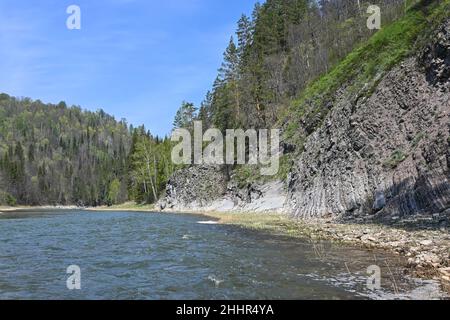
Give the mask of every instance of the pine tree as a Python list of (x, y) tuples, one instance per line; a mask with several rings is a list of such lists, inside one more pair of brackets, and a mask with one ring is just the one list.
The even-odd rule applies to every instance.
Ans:
[[(223, 84), (220, 89), (222, 97), (221, 98), (223, 104), (221, 109), (230, 109), (225, 113), (233, 115), (231, 120), (227, 121), (229, 125), (236, 126), (241, 122), (241, 95), (239, 82), (240, 80), (239, 76), (240, 74), (239, 70), (240, 62), (238, 49), (235, 44), (233, 38), (231, 38), (228, 46), (224, 54), (224, 59), (221, 67), (219, 70), (219, 79)], [(229, 127), (228, 129), (233, 127)]]
[(212, 123), (211, 124), (211, 119), (212, 103), (213, 97), (212, 92), (208, 91), (204, 100), (201, 104), (198, 114), (198, 120), (202, 122), (203, 128), (207, 129), (211, 127)]
[(196, 118), (196, 113), (197, 109), (195, 107), (193, 103), (191, 103), (184, 101), (183, 100), (182, 105), (176, 114), (173, 125), (174, 129), (178, 129), (182, 128), (186, 129), (193, 130), (193, 123)]
[(248, 54), (249, 48), (252, 43), (252, 23), (250, 19), (246, 15), (242, 15), (238, 23), (238, 28), (236, 33), (238, 38), (238, 53), (241, 64), (247, 62), (248, 58)]
[(232, 37), (226, 50), (224, 54), (223, 62), (221, 67), (219, 70), (219, 76), (221, 80), (227, 82), (234, 81), (238, 81), (239, 67), (239, 59), (238, 50), (235, 44), (233, 37)]

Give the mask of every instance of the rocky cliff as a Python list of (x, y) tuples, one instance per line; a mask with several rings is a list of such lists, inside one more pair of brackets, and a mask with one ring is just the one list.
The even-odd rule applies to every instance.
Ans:
[(250, 184), (241, 189), (228, 178), (228, 174), (221, 168), (192, 167), (178, 172), (168, 184), (166, 197), (160, 204), (162, 208), (178, 209), (211, 210), (285, 211), (299, 218), (361, 219), (366, 218), (399, 219), (418, 214), (448, 216), (450, 204), (450, 140), (449, 136), (450, 126), (450, 19), (441, 26), (418, 56), (408, 58), (389, 72), (367, 84), (361, 94), (344, 87), (336, 95), (332, 109), (323, 122), (307, 139), (302, 153), (297, 155), (286, 183)]
[(360, 97), (343, 90), (323, 125), (310, 136), (300, 157), (296, 162), (288, 182), (290, 208), (295, 216), (304, 218), (329, 216), (343, 218), (360, 217), (366, 215), (387, 216), (397, 218), (420, 213), (435, 214), (444, 212), (450, 205), (449, 162), (450, 158), (449, 139), (450, 87), (449, 77), (450, 63), (450, 19), (438, 30), (431, 43), (418, 57), (409, 58), (391, 71), (382, 79), (369, 97)]
[(178, 171), (167, 184), (166, 196), (157, 204), (161, 210), (172, 210), (181, 211), (185, 210), (194, 211), (212, 211), (227, 212), (231, 211), (252, 212), (284, 212), (287, 195), (284, 184), (280, 181), (276, 181), (258, 184), (250, 183), (243, 187), (232, 181), (229, 177), (226, 167), (221, 167), (201, 166), (199, 167), (191, 167)]

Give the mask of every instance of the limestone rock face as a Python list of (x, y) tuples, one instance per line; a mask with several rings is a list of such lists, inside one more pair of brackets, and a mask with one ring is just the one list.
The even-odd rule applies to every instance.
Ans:
[(400, 218), (411, 215), (441, 213), (450, 207), (450, 183), (449, 170), (450, 151), (449, 147), (450, 79), (449, 75), (450, 43), (450, 19), (437, 33), (432, 44), (426, 48), (419, 58), (410, 58), (392, 70), (380, 81), (370, 98), (353, 97), (343, 90), (323, 125), (310, 136), (305, 146), (305, 150), (297, 161), (288, 181), (289, 189), (288, 201), (295, 216), (305, 218), (325, 217), (348, 218), (375, 215), (381, 218), (395, 217)]
[(173, 210), (180, 211), (187, 210), (191, 211), (246, 212), (285, 212), (286, 196), (286, 191), (282, 182), (276, 181), (260, 184), (254, 184), (250, 183), (243, 187), (239, 187), (235, 182), (230, 181), (225, 167), (198, 166), (194, 166), (176, 172), (168, 183), (166, 191), (166, 196), (159, 203), (159, 209), (164, 210)]
[(159, 204), (161, 209), (181, 209), (189, 207), (201, 207), (220, 197), (224, 196), (227, 190), (227, 174), (224, 167), (216, 166), (193, 166), (182, 170), (175, 173), (167, 185), (166, 196)]

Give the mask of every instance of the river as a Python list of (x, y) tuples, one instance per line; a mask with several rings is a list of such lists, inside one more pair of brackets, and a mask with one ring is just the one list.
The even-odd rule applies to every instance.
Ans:
[[(397, 256), (378, 251), (371, 251), (324, 242), (312, 242), (308, 240), (294, 239), (246, 230), (238, 227), (204, 223), (206, 219), (200, 216), (133, 212), (102, 212), (75, 210), (28, 210), (0, 214), (0, 299), (223, 299), (358, 299), (427, 298), (436, 291), (436, 284), (406, 277), (402, 273), (404, 261)], [(371, 288), (367, 286), (367, 268), (374, 265), (381, 268), (381, 289)], [(66, 281), (72, 275), (67, 273), (68, 266), (78, 266), (81, 274), (76, 274), (81, 286), (81, 290), (69, 290)]]

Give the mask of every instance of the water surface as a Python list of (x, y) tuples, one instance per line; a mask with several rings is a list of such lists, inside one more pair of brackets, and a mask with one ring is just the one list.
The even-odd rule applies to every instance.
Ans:
[[(436, 294), (436, 284), (423, 282), (403, 276), (402, 271), (403, 261), (397, 256), (324, 242), (312, 243), (307, 240), (293, 239), (248, 231), (238, 227), (200, 223), (208, 220), (198, 216), (149, 213), (66, 211), (24, 211), (0, 214), (0, 299), (349, 299), (429, 297), (430, 293)], [(371, 265), (380, 265), (382, 272), (382, 289), (373, 291), (367, 288), (367, 268)], [(68, 290), (66, 268), (71, 265), (78, 265), (81, 269), (81, 290)]]

